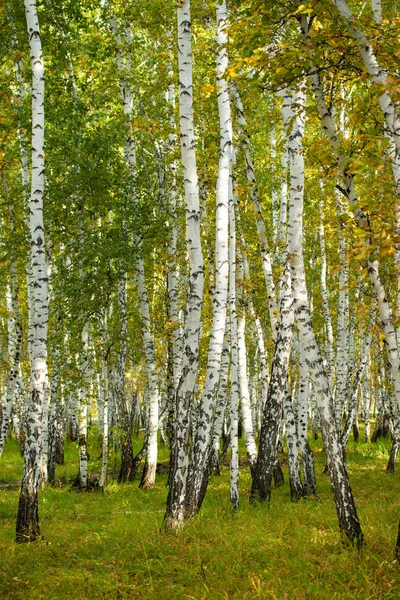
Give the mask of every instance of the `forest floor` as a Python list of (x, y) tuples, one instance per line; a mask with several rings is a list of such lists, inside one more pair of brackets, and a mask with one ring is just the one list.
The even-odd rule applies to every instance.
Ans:
[[(49, 486), (40, 494), (39, 509), (43, 542), (15, 545), (15, 523), (23, 464), (16, 443), (10, 439), (0, 465), (0, 598), (61, 600), (106, 599), (186, 600), (263, 598), (300, 600), (305, 599), (400, 599), (400, 568), (394, 557), (394, 548), (400, 514), (400, 467), (393, 478), (385, 474), (389, 443), (383, 440), (371, 445), (350, 441), (347, 456), (349, 474), (366, 541), (362, 552), (342, 546), (328, 477), (323, 475), (324, 457), (321, 441), (312, 442), (316, 460), (318, 496), (295, 503), (290, 502), (288, 483), (273, 491), (271, 505), (250, 505), (248, 501), (250, 482), (248, 467), (242, 466), (240, 482), (241, 506), (235, 514), (231, 512), (229, 504), (229, 466), (224, 466), (220, 477), (211, 477), (209, 489), (201, 513), (176, 534), (162, 532), (162, 526), (167, 493), (167, 474), (158, 475), (154, 490), (138, 490), (138, 480), (121, 486), (110, 479), (105, 492), (78, 493), (70, 490), (72, 480), (77, 472), (77, 443), (66, 445), (66, 464), (57, 468), (58, 485), (53, 488)], [(98, 449), (93, 431), (91, 453), (97, 459), (90, 462), (90, 473), (99, 473)], [(160, 461), (167, 461), (166, 448), (160, 450)], [(110, 456), (110, 467), (116, 469), (116, 459)]]

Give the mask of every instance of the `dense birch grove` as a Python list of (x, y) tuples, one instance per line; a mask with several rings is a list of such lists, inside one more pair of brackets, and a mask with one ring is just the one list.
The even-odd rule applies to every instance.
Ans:
[[(226, 501), (235, 512), (243, 502), (274, 503), (274, 486), (288, 484), (288, 502), (318, 493), (318, 478), (309, 439), (321, 435), (342, 542), (361, 547), (368, 537), (358, 516), (345, 454), (350, 437), (364, 445), (389, 435), (392, 445), (386, 473), (393, 475), (400, 442), (400, 180), (399, 3), (395, 1), (293, 0), (283, 3), (256, 0), (100, 1), (4, 0), (0, 7), (2, 75), (0, 93), (1, 136), (0, 171), (1, 274), (0, 279), (0, 458), (8, 438), (16, 438), (25, 462), (16, 524), (16, 542), (40, 539), (39, 490), (56, 482), (56, 465), (63, 462), (63, 440), (74, 440), (80, 449), (73, 488), (83, 494), (96, 484), (103, 491), (114, 476), (122, 483), (138, 478), (139, 485), (150, 490), (156, 483), (159, 445), (169, 448), (169, 487), (162, 527), (176, 531), (201, 510), (209, 479), (225, 467), (231, 469)], [(102, 448), (100, 473), (92, 473), (88, 429), (95, 428)], [(253, 482), (246, 496), (240, 495), (239, 449)], [(118, 454), (118, 474), (110, 472), (110, 452)], [(140, 452), (133, 453), (134, 439), (140, 440)]]

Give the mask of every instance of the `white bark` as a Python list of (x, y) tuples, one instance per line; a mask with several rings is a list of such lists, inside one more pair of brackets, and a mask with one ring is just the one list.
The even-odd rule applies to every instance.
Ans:
[[(260, 318), (256, 314), (251, 296), (251, 294), (248, 294), (247, 299), (247, 306), (253, 321), (256, 335), (256, 343), (257, 347), (259, 371), (258, 374), (258, 384), (257, 411), (256, 422), (259, 423), (263, 407), (267, 396), (268, 384), (267, 357), (264, 340), (264, 334)], [(247, 256), (243, 250), (243, 263), (245, 280), (247, 284), (250, 284), (250, 271)]]
[(309, 398), (309, 375), (307, 363), (306, 364), (304, 349), (300, 349), (300, 371), (298, 391), (297, 416), (297, 433), (300, 451), (303, 463), (304, 485), (304, 490), (305, 494), (315, 494), (317, 490), (315, 477), (314, 458), (313, 453), (308, 442), (308, 428)]
[(229, 202), (229, 301), (230, 323), (231, 353), (231, 384), (230, 407), (230, 419), (231, 423), (230, 434), (231, 458), (230, 467), (230, 500), (232, 508), (237, 509), (239, 505), (239, 491), (238, 487), (239, 475), (238, 423), (239, 417), (239, 402), (238, 341), (236, 303), (236, 237), (235, 204), (232, 196)]
[(305, 100), (304, 93), (300, 90), (294, 95), (293, 100), (296, 104), (296, 111), (292, 120), (292, 127), (289, 137), (290, 181), (290, 203), (288, 237), (288, 252), (292, 274), (292, 285), (295, 313), (300, 343), (303, 347), (316, 394), (321, 420), (321, 428), (324, 441), (328, 467), (341, 531), (351, 543), (362, 544), (363, 538), (343, 458), (342, 449), (334, 419), (332, 395), (320, 352), (313, 329), (308, 304), (308, 297), (306, 285), (303, 252), (303, 235), (304, 163), (302, 140), (304, 129), (304, 110)]
[(238, 315), (237, 335), (239, 380), (241, 413), (244, 433), (244, 438), (247, 455), (251, 466), (254, 466), (257, 456), (257, 450), (253, 426), (250, 399), (247, 368), (247, 354), (245, 333), (246, 329), (246, 311), (243, 293), (244, 267), (240, 249), (237, 250), (237, 278), (238, 282), (237, 291), (237, 302), (240, 311)]
[(230, 336), (229, 323), (227, 323), (222, 351), (219, 382), (218, 394), (212, 434), (212, 446), (210, 464), (214, 471), (219, 474), (219, 458), (220, 442), (223, 429), (224, 419), (227, 406), (228, 392), (228, 383), (230, 356), (230, 345), (229, 340)]
[(382, 19), (382, 13), (381, 0), (372, 0), (372, 10), (374, 18), (374, 19), (378, 24), (381, 23)]
[(349, 398), (348, 415), (345, 427), (341, 437), (343, 446), (345, 448), (349, 438), (352, 426), (356, 418), (358, 410), (358, 399), (359, 389), (361, 381), (369, 356), (369, 351), (371, 343), (371, 335), (369, 334), (365, 337), (363, 352), (356, 372), (354, 376), (354, 381), (349, 387), (348, 394)]
[(329, 302), (329, 292), (327, 286), (326, 273), (327, 275), (326, 252), (325, 238), (324, 215), (324, 210), (322, 200), (320, 203), (320, 225), (319, 229), (320, 249), (321, 271), (321, 285), (322, 307), (326, 330), (326, 341), (327, 373), (332, 387), (332, 380), (334, 361), (334, 351), (333, 332)]
[(252, 487), (250, 496), (251, 500), (269, 501), (271, 495), (272, 477), (279, 474), (282, 483), (282, 475), (277, 466), (277, 449), (282, 419), (282, 411), (284, 398), (287, 388), (289, 360), (292, 343), (294, 317), (290, 270), (286, 264), (280, 291), (280, 316), (268, 390), (267, 398), (263, 410), (263, 416), (259, 442), (259, 446), (256, 464), (252, 471)]
[(82, 352), (80, 358), (80, 365), (82, 381), (78, 396), (79, 400), (78, 411), (79, 456), (79, 486), (83, 489), (87, 487), (88, 458), (87, 453), (87, 420), (89, 399), (90, 375), (89, 340), (89, 325), (86, 321), (82, 331)]
[[(173, 159), (170, 163), (168, 169), (169, 180), (168, 193), (168, 206), (171, 220), (170, 229), (170, 238), (168, 242), (168, 267), (167, 280), (168, 302), (168, 316), (173, 326), (172, 334), (172, 360), (173, 364), (172, 383), (173, 398), (171, 399), (173, 405), (178, 385), (182, 361), (182, 325), (179, 312), (178, 278), (179, 274), (176, 255), (178, 246), (179, 230), (177, 215), (177, 211), (179, 200), (176, 180), (178, 167), (177, 160)], [(169, 134), (167, 148), (170, 155), (174, 154), (177, 141), (177, 137), (175, 133), (175, 120), (174, 116), (175, 102), (175, 86), (172, 82), (168, 89), (167, 100), (171, 110), (170, 125), (173, 132)], [(169, 409), (173, 409), (172, 405)]]
[(31, 391), (24, 457), (24, 470), (17, 519), (17, 541), (34, 541), (40, 534), (37, 508), (40, 473), (40, 447), (42, 408), (46, 384), (47, 360), (48, 302), (48, 285), (43, 216), (43, 200), (45, 179), (44, 166), (44, 68), (39, 24), (35, 0), (24, 0), (25, 11), (31, 59), (32, 75), (32, 115), (31, 160), (30, 229), (32, 277), (34, 283), (32, 293), (34, 300), (34, 312), (33, 316), (34, 332), (30, 351), (31, 377)]
[(185, 498), (189, 456), (189, 416), (198, 372), (199, 346), (201, 331), (201, 314), (204, 280), (204, 265), (200, 233), (200, 208), (194, 133), (191, 31), (190, 0), (183, 0), (177, 7), (178, 28), (179, 107), (180, 115), (180, 135), (186, 210), (186, 243), (189, 260), (189, 284), (183, 342), (182, 373), (177, 392), (174, 444), (171, 461), (170, 486), (165, 523), (167, 527), (178, 527), (184, 519), (184, 502)]
[(215, 287), (212, 299), (213, 318), (208, 353), (206, 376), (200, 403), (190, 468), (186, 504), (187, 515), (191, 515), (199, 509), (205, 493), (203, 481), (208, 475), (208, 462), (212, 422), (219, 383), (222, 351), (226, 324), (227, 310), (229, 265), (228, 248), (228, 217), (229, 187), (232, 146), (232, 125), (228, 84), (223, 76), (228, 66), (227, 43), (227, 12), (225, 0), (217, 3), (217, 77), (220, 136), (220, 149), (216, 195), (216, 230), (215, 253)]
[[(348, 269), (349, 267), (347, 253), (347, 246), (341, 224), (339, 224), (338, 233), (339, 263), (339, 273), (338, 282), (339, 286), (337, 316), (337, 337), (336, 360), (336, 382), (335, 405), (335, 416), (338, 429), (339, 431), (341, 428), (342, 415), (345, 403), (348, 360), (349, 312), (349, 297), (348, 280), (349, 276)], [(342, 213), (339, 198), (337, 200), (339, 219)]]
[[(109, 407), (109, 376), (108, 353), (108, 348), (107, 353), (102, 362), (102, 385), (103, 391), (102, 414), (102, 420), (101, 424), (102, 434), (102, 460), (101, 473), (99, 483), (99, 488), (104, 489), (107, 477), (107, 476), (109, 445), (109, 425), (108, 421)], [(106, 331), (107, 325), (107, 321), (104, 324)]]
[(370, 411), (371, 401), (369, 383), (369, 355), (367, 361), (367, 362), (362, 383), (362, 409), (364, 425), (364, 442), (367, 443), (370, 441), (370, 433), (371, 435), (370, 426)]
[(147, 378), (148, 382), (147, 386), (149, 402), (149, 416), (147, 426), (147, 450), (145, 466), (141, 482), (142, 487), (150, 488), (154, 485), (155, 481), (157, 461), (157, 440), (158, 424), (159, 402), (159, 386), (153, 337), (151, 329), (150, 309), (149, 304), (144, 274), (144, 262), (142, 257), (138, 256), (136, 260), (136, 277), (138, 289), (143, 347), (146, 359), (146, 364)]
[(288, 188), (288, 181), (287, 183), (289, 159), (288, 152), (288, 128), (290, 124), (290, 120), (293, 115), (290, 106), (290, 99), (288, 99), (288, 91), (286, 88), (279, 92), (279, 95), (282, 99), (281, 111), (282, 121), (283, 149), (281, 157), (281, 166), (282, 170), (280, 190), (280, 211), (278, 232), (277, 239), (282, 248), (286, 248), (287, 232), (287, 220)]
[(289, 484), (290, 483), (291, 500), (296, 501), (304, 496), (304, 491), (300, 476), (299, 450), (295, 418), (291, 395), (287, 384), (284, 396), (283, 408), (288, 452)]

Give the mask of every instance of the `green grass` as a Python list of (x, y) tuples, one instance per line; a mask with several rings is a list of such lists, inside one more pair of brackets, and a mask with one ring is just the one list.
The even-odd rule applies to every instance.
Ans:
[[(350, 477), (367, 544), (361, 553), (341, 545), (328, 477), (322, 475), (324, 456), (319, 441), (314, 444), (318, 478), (318, 497), (294, 504), (290, 502), (288, 484), (274, 491), (271, 506), (249, 506), (248, 499), (250, 478), (246, 468), (242, 469), (240, 484), (241, 506), (235, 515), (229, 508), (229, 468), (224, 466), (221, 476), (212, 478), (202, 511), (177, 534), (160, 532), (167, 494), (166, 475), (158, 476), (155, 490), (138, 490), (138, 482), (122, 485), (110, 481), (104, 494), (70, 492), (68, 483), (44, 490), (39, 499), (41, 525), (44, 541), (28, 545), (15, 545), (14, 538), (19, 488), (0, 489), (0, 598), (31, 599), (146, 599), (150, 600), (271, 598), (276, 599), (400, 599), (400, 568), (394, 560), (394, 546), (399, 518), (399, 472), (392, 479), (386, 476), (385, 469), (388, 453), (387, 443), (349, 445), (347, 457)], [(0, 484), (18, 480), (22, 473), (22, 461), (15, 442), (9, 441), (0, 466)], [(59, 468), (56, 475), (64, 481), (77, 473), (77, 444), (66, 446), (66, 465)], [(98, 449), (93, 440), (91, 472), (99, 472)], [(164, 448), (161, 453), (161, 461), (167, 456)], [(116, 458), (110, 457), (111, 467)]]

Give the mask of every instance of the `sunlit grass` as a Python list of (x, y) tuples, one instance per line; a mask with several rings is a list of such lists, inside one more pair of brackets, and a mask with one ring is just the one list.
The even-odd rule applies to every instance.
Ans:
[[(351, 482), (367, 544), (361, 553), (341, 545), (328, 476), (323, 475), (324, 455), (320, 440), (314, 444), (317, 466), (318, 496), (294, 504), (290, 502), (288, 484), (274, 491), (270, 507), (248, 504), (250, 477), (246, 467), (242, 469), (240, 482), (241, 506), (234, 515), (229, 507), (229, 468), (224, 466), (220, 477), (212, 477), (202, 511), (177, 534), (166, 534), (161, 529), (167, 494), (166, 474), (158, 475), (155, 490), (138, 490), (138, 481), (122, 485), (110, 480), (105, 492), (78, 493), (71, 491), (66, 478), (72, 479), (77, 473), (77, 444), (66, 445), (66, 465), (57, 468), (57, 474), (63, 484), (41, 492), (39, 505), (43, 542), (16, 546), (14, 542), (15, 522), (19, 491), (18, 487), (0, 489), (0, 598), (65, 599), (130, 598), (162, 600), (271, 598), (276, 599), (400, 599), (400, 570), (394, 559), (394, 545), (399, 515), (399, 473), (392, 477), (386, 475), (387, 443), (367, 444), (350, 442), (347, 455)], [(17, 481), (22, 475), (22, 459), (14, 442), (9, 441), (0, 466), (0, 484)], [(91, 437), (91, 474), (100, 471), (99, 452), (94, 432)], [(110, 455), (110, 467), (117, 469), (116, 457)], [(167, 451), (161, 449), (161, 460), (167, 460)]]

